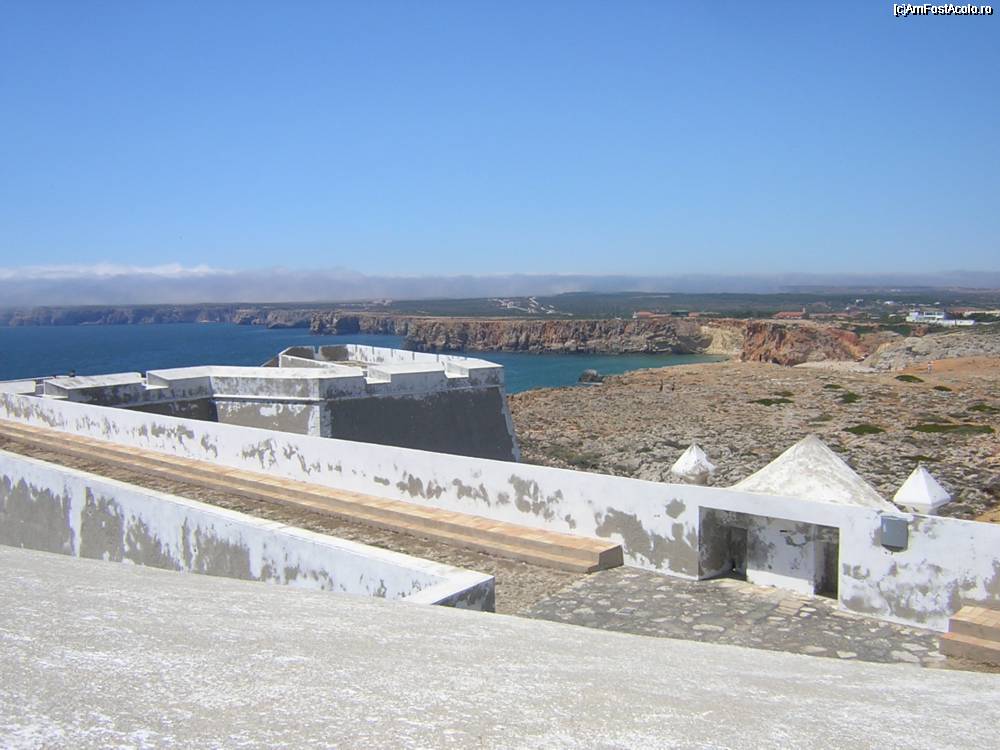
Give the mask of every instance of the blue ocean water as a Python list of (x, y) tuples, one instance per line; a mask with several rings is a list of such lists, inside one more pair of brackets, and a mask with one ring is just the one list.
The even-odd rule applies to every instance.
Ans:
[[(36, 377), (75, 372), (82, 375), (211, 364), (252, 366), (261, 364), (288, 346), (357, 343), (400, 348), (403, 338), (394, 336), (364, 335), (317, 336), (304, 329), (277, 329), (229, 324), (160, 324), (154, 325), (16, 327), (0, 327), (0, 380)], [(536, 388), (574, 385), (583, 370), (593, 368), (604, 374), (617, 374), (636, 369), (713, 361), (720, 358), (706, 355), (542, 355), (518, 353), (487, 352), (469, 354), (504, 365), (508, 391), (513, 393)]]

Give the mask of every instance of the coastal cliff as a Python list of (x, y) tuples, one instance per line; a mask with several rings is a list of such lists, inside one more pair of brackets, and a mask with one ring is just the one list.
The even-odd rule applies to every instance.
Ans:
[(514, 351), (538, 353), (642, 353), (715, 354), (735, 357), (747, 361), (793, 365), (815, 361), (855, 361), (867, 357), (884, 338), (863, 337), (851, 331), (834, 326), (801, 322), (751, 321), (728, 319), (663, 318), (631, 320), (545, 320), (417, 318), (407, 321), (404, 346), (411, 350), (431, 352), (486, 351)]
[(832, 326), (801, 323), (790, 324), (768, 321), (747, 321), (739, 358), (748, 362), (759, 362), (789, 365), (820, 361), (854, 361), (862, 359), (872, 351), (857, 333)]
[(541, 353), (702, 353), (713, 343), (713, 336), (694, 319), (636, 320), (548, 320), (424, 318), (409, 320), (404, 346), (409, 349), (428, 352), (479, 351), (511, 351)]
[(310, 317), (308, 326), (311, 332), (317, 334), (354, 334), (397, 335), (406, 336), (411, 320), (410, 316), (359, 314), (348, 313), (332, 310), (330, 311), (314, 312)]
[[(820, 361), (859, 361), (898, 335), (879, 332), (860, 335), (835, 325), (805, 321), (789, 321), (666, 317), (628, 319), (453, 318), (347, 311), (333, 307), (229, 304), (136, 306), (42, 307), (25, 310), (0, 310), (0, 326), (120, 325), (171, 323), (233, 323), (279, 329), (308, 329), (317, 335), (375, 334), (404, 336), (406, 349), (427, 352), (500, 351), (543, 353), (629, 354), (634, 353), (714, 354), (750, 361), (791, 365)], [(927, 336), (926, 347), (939, 335)]]
[(0, 309), (0, 326), (22, 327), (27, 326), (119, 325), (181, 323), (209, 323), (232, 322), (236, 308), (231, 305), (189, 306), (156, 305), (152, 306), (99, 306), (77, 307), (39, 307), (28, 309)]

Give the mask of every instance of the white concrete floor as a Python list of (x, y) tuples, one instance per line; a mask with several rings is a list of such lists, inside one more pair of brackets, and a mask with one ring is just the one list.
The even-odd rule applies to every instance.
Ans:
[(269, 585), (175, 573), (0, 547), (0, 746), (7, 748), (185, 747), (589, 748), (994, 747), (1000, 722), (1000, 676), (818, 659), (791, 654), (622, 634), (517, 618), (303, 591)]

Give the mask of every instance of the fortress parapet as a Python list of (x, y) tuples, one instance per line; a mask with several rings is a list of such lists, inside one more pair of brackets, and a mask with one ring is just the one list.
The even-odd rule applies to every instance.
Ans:
[(297, 433), (504, 460), (520, 459), (505, 393), (503, 367), (481, 359), (422, 353), (362, 345), (286, 348), (263, 367), (243, 367), (210, 365), (91, 376), (62, 376), (6, 384), (10, 392), (62, 400)]

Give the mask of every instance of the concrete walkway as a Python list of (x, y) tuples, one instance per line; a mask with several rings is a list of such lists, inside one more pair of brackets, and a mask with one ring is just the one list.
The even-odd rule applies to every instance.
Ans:
[(622, 568), (593, 574), (536, 603), (520, 613), (525, 616), (620, 632), (741, 646), (850, 660), (942, 666), (946, 659), (938, 650), (938, 633), (863, 617), (838, 609), (835, 600), (801, 596), (774, 588), (760, 587), (733, 579), (688, 581), (634, 568)]
[(7, 748), (207, 748), (211, 747), (562, 748), (949, 748), (994, 746), (1000, 718), (1000, 679), (994, 675), (917, 669), (620, 634), (527, 619), (311, 592), (248, 582), (175, 573), (0, 547), (0, 746)]

